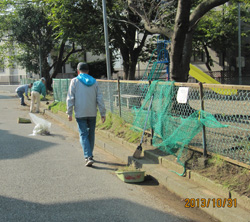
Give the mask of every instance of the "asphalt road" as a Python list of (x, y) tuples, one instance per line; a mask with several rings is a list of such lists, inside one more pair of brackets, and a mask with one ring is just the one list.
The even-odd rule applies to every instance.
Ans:
[[(52, 120), (51, 136), (31, 135), (36, 124), (17, 124), (17, 117), (29, 118), (29, 108), (20, 106), (19, 101), (15, 94), (5, 93), (0, 93), (0, 209), (0, 222), (14, 221), (23, 222), (36, 221), (34, 222), (81, 221), (85, 222), (92, 221), (142, 222), (159, 221), (216, 221), (198, 209), (185, 209), (185, 202), (169, 192), (152, 179), (140, 184), (128, 184), (121, 181), (115, 174), (114, 170), (124, 165), (119, 160), (100, 149), (96, 148), (94, 153), (95, 165), (91, 168), (85, 167), (82, 149), (80, 147), (78, 136)], [(41, 114), (36, 115), (43, 118)]]

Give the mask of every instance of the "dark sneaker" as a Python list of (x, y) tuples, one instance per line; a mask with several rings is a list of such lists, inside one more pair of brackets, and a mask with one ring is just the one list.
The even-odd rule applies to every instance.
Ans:
[(89, 167), (93, 165), (94, 161), (93, 161), (92, 157), (89, 157), (85, 159), (86, 163), (85, 166), (89, 166)]
[(27, 106), (27, 104), (23, 103), (24, 104), (20, 104), (23, 106)]

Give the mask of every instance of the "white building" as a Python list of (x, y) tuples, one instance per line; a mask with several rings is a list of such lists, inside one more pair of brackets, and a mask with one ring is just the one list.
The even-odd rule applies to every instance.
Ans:
[(0, 68), (0, 84), (3, 85), (16, 85), (20, 83), (20, 79), (25, 78), (26, 78), (26, 70), (21, 68), (21, 67), (6, 68), (2, 66)]

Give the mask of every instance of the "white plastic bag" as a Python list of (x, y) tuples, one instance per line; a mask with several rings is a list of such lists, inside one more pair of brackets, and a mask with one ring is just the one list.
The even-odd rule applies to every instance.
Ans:
[(51, 123), (41, 118), (36, 116), (35, 114), (29, 113), (32, 120), (36, 125), (33, 130), (33, 134), (30, 135), (39, 135), (37, 134), (44, 135), (50, 135), (50, 133)]

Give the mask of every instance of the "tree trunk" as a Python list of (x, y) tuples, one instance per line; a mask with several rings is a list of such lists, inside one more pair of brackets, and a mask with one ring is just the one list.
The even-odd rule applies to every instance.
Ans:
[(46, 60), (44, 60), (42, 68), (42, 74), (44, 78), (45, 76), (46, 82), (46, 86), (47, 90), (52, 91), (52, 85), (51, 87), (52, 83), (52, 77), (51, 79), (50, 75), (49, 71), (50, 73), (50, 68), (47, 62), (47, 58)]
[(123, 64), (123, 80), (128, 80), (129, 72), (129, 65), (125, 64)]
[(47, 78), (46, 79), (47, 83), (46, 84), (48, 90), (52, 90), (52, 85), (53, 77), (54, 79), (57, 75), (62, 66), (63, 55), (65, 46), (65, 41), (62, 41), (61, 45), (60, 46), (60, 50), (59, 52), (57, 61), (55, 63), (55, 67), (53, 72), (50, 78), (49, 70), (46, 74)]
[[(199, 1), (200, 3), (190, 13), (191, 4), (191, 0), (178, 0), (178, 5), (176, 17), (175, 22), (174, 31), (168, 28), (168, 26), (164, 27), (160, 27), (154, 23), (154, 17), (152, 20), (152, 13), (148, 12), (146, 7), (142, 8), (142, 4), (136, 1), (130, 1), (128, 0), (129, 6), (133, 11), (141, 17), (144, 23), (145, 29), (152, 33), (158, 34), (162, 34), (171, 39), (170, 64), (170, 79), (179, 82), (184, 82), (188, 80), (189, 67), (192, 49), (192, 40), (193, 32), (200, 19), (209, 11), (212, 9), (229, 1), (230, 0), (207, 0)], [(164, 21), (164, 14), (160, 16)], [(156, 2), (154, 1), (148, 1), (151, 2)]]
[(131, 61), (130, 65), (129, 76), (128, 74), (129, 80), (135, 80), (135, 75), (137, 62), (137, 58), (136, 60)]
[(134, 80), (135, 78), (135, 74), (137, 62), (139, 54), (134, 50), (133, 50), (130, 52), (127, 48), (125, 51), (124, 49), (122, 54), (123, 60), (123, 72), (124, 70), (123, 79), (126, 80)]
[(134, 49), (134, 41), (130, 48), (128, 48), (125, 46), (124, 48), (120, 48), (121, 54), (124, 62), (123, 63), (123, 72), (124, 70), (123, 79), (126, 80), (134, 80), (135, 78), (136, 67), (138, 60), (139, 55), (145, 43), (148, 33), (146, 32), (143, 37), (138, 47)]
[(209, 64), (210, 60), (210, 57), (209, 52), (207, 47), (203, 42), (203, 47), (205, 51), (206, 57), (206, 63), (205, 63), (208, 70), (208, 71), (212, 71), (212, 70)]
[(123, 78), (125, 80), (135, 80), (135, 77), (136, 67), (138, 59), (138, 55), (134, 55), (132, 59), (131, 57), (131, 55), (129, 56), (131, 59), (129, 59), (130, 61), (123, 64), (123, 69), (124, 73)]
[(128, 80), (129, 74), (129, 69), (130, 69), (129, 65), (130, 57), (129, 59), (129, 54), (127, 49), (120, 49), (122, 55), (123, 61), (123, 80)]
[(174, 81), (181, 82), (183, 82), (187, 81), (187, 71), (185, 71), (185, 70), (187, 66), (187, 60), (185, 57), (186, 54), (188, 54), (188, 51), (184, 51), (186, 45), (188, 29), (189, 29), (189, 23), (190, 9), (191, 5), (190, 0), (179, 0), (178, 3), (178, 8), (175, 23), (174, 32), (172, 36), (171, 46), (170, 61), (171, 61), (170, 66), (170, 79)]
[(60, 46), (60, 50), (59, 52), (58, 59), (57, 59), (54, 71), (52, 75), (52, 78), (55, 78), (62, 66), (63, 55), (65, 46), (65, 41), (63, 41)]

